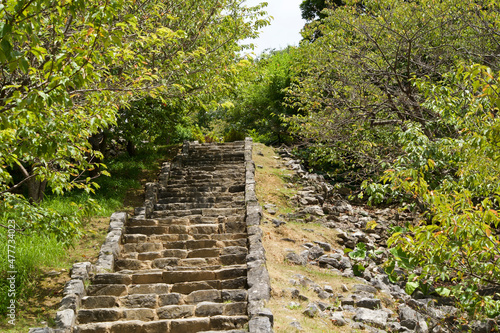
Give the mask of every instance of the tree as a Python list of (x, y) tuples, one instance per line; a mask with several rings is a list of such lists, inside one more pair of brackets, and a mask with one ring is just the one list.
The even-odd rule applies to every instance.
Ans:
[[(300, 49), (302, 62), (298, 79), (289, 91), (288, 102), (304, 112), (289, 119), (291, 129), (316, 150), (314, 157), (319, 163), (323, 160), (336, 165), (335, 174), (345, 176), (347, 181), (361, 182), (366, 176), (378, 174), (401, 153), (400, 146), (397, 142), (397, 133), (405, 129), (408, 121), (419, 124), (430, 139), (449, 133), (436, 122), (439, 117), (433, 110), (422, 106), (423, 98), (413, 82), (414, 77), (429, 77), (437, 82), (459, 59), (467, 59), (497, 67), (497, 31), (498, 11), (495, 2), (487, 1), (427, 0), (417, 2), (385, 0), (377, 1), (353, 1), (348, 1), (345, 6), (323, 11), (327, 16), (320, 21), (321, 36), (312, 43), (303, 43)], [(303, 34), (306, 40), (313, 31), (305, 29)]]
[(303, 19), (309, 21), (319, 20), (327, 16), (323, 12), (322, 14), (323, 9), (328, 8), (332, 8), (344, 5), (344, 1), (340, 0), (305, 0), (300, 4), (301, 14)]
[(277, 144), (291, 142), (291, 138), (288, 132), (288, 126), (283, 122), (282, 117), (294, 115), (297, 111), (284, 104), (285, 90), (290, 86), (293, 73), (293, 66), (296, 49), (292, 46), (278, 51), (273, 50), (263, 54), (241, 74), (240, 79), (233, 98), (229, 101), (235, 106), (223, 115), (227, 125), (225, 129), (226, 134), (230, 132), (237, 133), (251, 134), (261, 141)]
[(499, 104), (499, 74), (494, 73), (487, 67), (479, 65), (467, 66), (461, 65), (446, 75), (441, 83), (433, 83), (423, 79), (418, 82), (419, 90), (427, 97), (424, 105), (440, 115), (439, 122), (448, 127), (454, 128), (457, 135), (430, 140), (422, 130), (421, 125), (408, 124), (408, 130), (400, 134), (404, 152), (397, 160), (392, 169), (386, 171), (384, 178), (390, 185), (393, 191), (400, 191), (417, 200), (426, 208), (425, 218), (420, 223), (399, 229), (388, 242), (394, 255), (390, 271), (396, 262), (411, 274), (416, 267), (421, 267), (421, 274), (409, 276), (407, 289), (411, 292), (417, 288), (423, 289), (429, 285), (445, 283), (446, 288), (437, 288), (441, 294), (456, 296), (461, 308), (469, 312), (472, 318), (484, 316), (495, 317), (500, 314), (500, 301), (493, 299), (494, 293), (488, 293), (488, 288), (498, 291), (500, 284), (500, 238), (495, 231), (500, 225), (498, 210), (500, 206), (500, 171), (497, 164), (500, 159), (500, 120), (497, 113)]
[[(0, 6), (0, 81), (0, 194), (4, 202), (23, 199), (11, 193), (27, 183), (39, 190), (32, 192), (32, 201), (41, 201), (42, 186), (46, 186), (56, 193), (62, 193), (77, 187), (91, 192), (95, 186), (86, 172), (100, 166), (93, 162), (103, 156), (91, 147), (88, 138), (116, 123), (118, 110), (137, 100), (150, 96), (161, 100), (180, 98), (205, 90), (210, 82), (210, 91), (219, 91), (226, 86), (225, 80), (231, 74), (237, 60), (238, 40), (255, 36), (258, 27), (268, 23), (262, 18), (261, 6), (246, 8), (237, 0), (181, 1), (82, 1), (23, 0), (3, 2)], [(22, 170), (22, 178), (13, 177), (15, 168)]]

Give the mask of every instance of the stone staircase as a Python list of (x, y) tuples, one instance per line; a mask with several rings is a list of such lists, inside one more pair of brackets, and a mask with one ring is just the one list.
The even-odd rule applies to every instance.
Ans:
[[(125, 218), (121, 224), (112, 218), (108, 238), (101, 251), (96, 274), (83, 292), (65, 291), (65, 300), (75, 292), (79, 298), (70, 300), (71, 306), (62, 306), (57, 320), (64, 322), (62, 331), (80, 333), (119, 333), (124, 332), (163, 333), (226, 332), (236, 333), (249, 332), (272, 332), (272, 315), (262, 307), (269, 293), (269, 286), (259, 280), (270, 281), (266, 271), (262, 272), (263, 249), (259, 243), (260, 232), (246, 222), (255, 220), (256, 200), (253, 191), (253, 163), (251, 159), (251, 140), (219, 144), (186, 143), (181, 154), (172, 163), (163, 165), (159, 182), (147, 185), (145, 206), (136, 210), (135, 217)], [(62, 313), (70, 314), (74, 313), (74, 319), (65, 319)]]

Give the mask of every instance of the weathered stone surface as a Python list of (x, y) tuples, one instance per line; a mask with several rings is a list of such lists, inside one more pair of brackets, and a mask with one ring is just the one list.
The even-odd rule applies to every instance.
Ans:
[(58, 311), (56, 315), (56, 327), (59, 329), (69, 329), (74, 325), (76, 318), (74, 310), (70, 309), (65, 309), (67, 310)]
[(159, 283), (155, 284), (142, 284), (132, 285), (128, 288), (128, 292), (130, 295), (135, 294), (164, 294), (169, 292), (169, 285), (167, 284), (162, 283)]
[(256, 316), (249, 321), (249, 333), (271, 333), (273, 332), (271, 322), (268, 317)]
[(292, 251), (288, 251), (285, 256), (285, 260), (286, 260), (292, 264), (298, 265), (302, 265), (303, 266), (307, 264), (307, 260), (303, 257)]
[(100, 273), (95, 276), (93, 282), (95, 284), (123, 284), (127, 285), (131, 283), (132, 279), (130, 275), (125, 274), (113, 273)]
[(324, 254), (324, 250), (320, 247), (318, 246), (314, 246), (309, 249), (309, 254), (308, 252), (309, 258), (310, 260), (314, 260), (320, 257)]
[(123, 318), (126, 320), (133, 320), (150, 321), (155, 319), (155, 310), (151, 309), (141, 308), (137, 308), (139, 309), (124, 309), (123, 312)]
[(159, 295), (158, 300), (159, 307), (160, 306), (175, 305), (179, 305), (182, 304), (182, 295), (178, 293), (168, 293), (170, 294)]
[(353, 291), (358, 293), (361, 292), (366, 292), (371, 294), (375, 294), (377, 293), (377, 289), (372, 286), (364, 284), (358, 284), (353, 287)]
[(193, 304), (205, 301), (218, 302), (220, 301), (221, 297), (220, 291), (216, 290), (201, 290), (199, 291), (195, 291), (191, 293), (185, 297), (185, 302), (188, 304)]
[(355, 313), (353, 319), (356, 321), (368, 324), (379, 328), (383, 328), (387, 326), (388, 313), (384, 311), (380, 310), (372, 310), (364, 308), (358, 308)]
[(158, 316), (158, 318), (163, 319), (173, 319), (190, 317), (194, 316), (195, 306), (191, 305), (171, 305), (169, 306), (165, 306), (157, 309), (156, 312)]
[(94, 285), (90, 285), (87, 289), (89, 295), (94, 296), (106, 295), (117, 296), (122, 296), (126, 294), (127, 290), (127, 286), (123, 284), (110, 284), (112, 285), (104, 284), (92, 284)]
[(118, 320), (124, 317), (121, 309), (80, 309), (77, 316), (78, 323), (82, 324), (96, 322), (106, 322)]
[(380, 299), (374, 298), (368, 298), (364, 297), (360, 299), (357, 299), (355, 302), (355, 306), (365, 308), (372, 309), (376, 309), (381, 308), (381, 303)]
[(210, 318), (188, 318), (190, 319), (172, 320), (170, 324), (170, 333), (196, 333), (201, 331), (205, 331), (210, 329)]
[(83, 281), (87, 281), (90, 279), (90, 275), (92, 271), (92, 264), (89, 262), (83, 262), (79, 263), (74, 263), (70, 275), (71, 279), (78, 279)]
[(122, 304), (127, 307), (132, 308), (156, 308), (157, 306), (157, 295), (155, 294), (132, 294), (122, 299)]
[(221, 315), (223, 314), (224, 306), (225, 305), (221, 303), (207, 302), (201, 302), (196, 305), (195, 315), (199, 317), (208, 317), (212, 316)]
[(100, 308), (113, 307), (117, 307), (118, 305), (117, 297), (113, 296), (90, 296), (82, 298), (82, 306), (85, 308), (89, 309)]
[(63, 294), (66, 296), (67, 295), (72, 295), (85, 296), (86, 293), (84, 285), (82, 280), (69, 280), (71, 281), (67, 282), (64, 288)]
[(221, 298), (223, 302), (229, 301), (236, 302), (243, 302), (247, 300), (247, 298), (248, 294), (246, 290), (222, 290), (221, 293)]
[(316, 304), (314, 303), (310, 303), (303, 312), (303, 314), (311, 318), (313, 318), (319, 314), (320, 310)]
[(330, 319), (335, 326), (344, 326), (348, 324), (345, 318), (344, 317), (343, 312), (332, 312), (330, 316)]
[(405, 327), (412, 330), (416, 330), (422, 333), (426, 333), (429, 331), (428, 326), (426, 322), (424, 317), (420, 314), (416, 312), (416, 311), (405, 305), (399, 305), (398, 312), (401, 326)]
[(81, 298), (77, 295), (75, 294), (71, 294), (67, 296), (66, 296), (61, 300), (59, 310), (71, 309), (75, 312), (79, 306), (80, 307)]

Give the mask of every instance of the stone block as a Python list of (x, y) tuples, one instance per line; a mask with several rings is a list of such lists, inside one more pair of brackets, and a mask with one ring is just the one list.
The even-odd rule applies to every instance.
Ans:
[(87, 309), (106, 308), (113, 307), (117, 307), (119, 306), (117, 297), (113, 296), (89, 296), (82, 298), (82, 306)]
[(358, 308), (353, 319), (355, 321), (365, 323), (376, 327), (382, 329), (383, 329), (387, 326), (388, 313), (382, 310), (372, 310), (364, 308)]
[(221, 315), (223, 314), (224, 306), (225, 305), (221, 303), (207, 302), (201, 302), (196, 305), (195, 315), (199, 317), (208, 317), (212, 316)]
[(216, 248), (206, 248), (202, 249), (198, 249), (194, 250), (188, 252), (188, 258), (199, 258), (218, 257), (220, 254), (220, 249)]
[(194, 305), (168, 305), (170, 306), (165, 306), (157, 309), (156, 312), (158, 316), (159, 319), (175, 319), (191, 317), (194, 315), (195, 307)]
[(125, 322), (116, 322), (111, 324), (110, 327), (110, 333), (123, 333), (136, 332), (140, 332), (142, 328), (142, 322), (140, 321), (127, 321)]
[(79, 324), (83, 324), (97, 322), (107, 322), (119, 320), (123, 318), (122, 309), (80, 309), (77, 315), (77, 319)]
[(127, 320), (136, 320), (147, 321), (151, 321), (155, 319), (155, 310), (151, 309), (144, 308), (141, 308), (137, 309), (124, 309), (123, 312), (123, 318)]
[(153, 284), (141, 284), (133, 285), (129, 287), (129, 293), (130, 295), (135, 294), (164, 294), (169, 292), (170, 288), (171, 287), (167, 284), (161, 283), (157, 283)]
[(75, 294), (71, 294), (66, 296), (61, 300), (59, 310), (62, 310), (71, 309), (75, 311), (80, 307), (80, 303), (81, 297)]
[(75, 323), (76, 318), (75, 313), (75, 311), (71, 309), (67, 309), (59, 311), (56, 314), (56, 328), (66, 330), (71, 329), (71, 328)]
[(123, 284), (127, 285), (131, 283), (132, 279), (130, 275), (117, 273), (100, 273), (100, 274), (95, 275), (93, 283), (96, 284)]
[(164, 282), (163, 279), (163, 273), (161, 272), (151, 272), (149, 273), (137, 273), (132, 275), (131, 283), (136, 284), (149, 284), (160, 283)]
[(181, 282), (193, 281), (214, 280), (215, 278), (215, 273), (211, 271), (173, 271), (169, 272), (163, 272), (163, 282), (171, 284)]
[(63, 293), (65, 296), (72, 295), (77, 295), (81, 297), (86, 295), (84, 284), (82, 280), (71, 280), (66, 283)]
[(254, 316), (249, 322), (249, 333), (271, 333), (273, 332), (271, 323), (268, 317)]
[(220, 291), (216, 290), (201, 290), (197, 291), (194, 291), (188, 295), (184, 298), (185, 303), (190, 304), (194, 304), (205, 301), (214, 302), (220, 302), (221, 298), (221, 296)]
[(189, 319), (184, 319), (172, 320), (170, 324), (170, 333), (196, 333), (210, 329), (210, 318), (191, 318)]
[(211, 280), (207, 281), (191, 282), (180, 283), (176, 283), (176, 284), (172, 286), (172, 292), (175, 292), (184, 294), (188, 294), (194, 291), (205, 290), (216, 289), (220, 289), (220, 282), (216, 280)]
[(152, 267), (152, 268), (156, 268), (163, 269), (169, 267), (177, 266), (179, 264), (179, 260), (181, 259), (175, 258), (157, 258), (151, 263)]
[(111, 296), (122, 296), (126, 294), (127, 292), (127, 286), (124, 284), (110, 284), (112, 285), (106, 284), (94, 284), (87, 287), (88, 294), (92, 296), (110, 295)]
[(169, 305), (182, 305), (183, 302), (182, 295), (178, 293), (169, 293), (167, 294), (159, 295), (158, 299), (158, 303), (160, 307), (166, 306)]
[(230, 330), (243, 328), (248, 322), (248, 316), (215, 316), (210, 318), (210, 325), (212, 329), (221, 330)]
[(125, 297), (121, 299), (123, 305), (129, 308), (156, 308), (157, 306), (157, 300), (158, 296), (155, 294), (133, 294)]
[(71, 272), (70, 277), (71, 275), (71, 279), (79, 279), (83, 281), (86, 281), (90, 279), (90, 275), (92, 271), (92, 264), (89, 262), (81, 262), (77, 263), (74, 263)]
[[(162, 321), (147, 322), (142, 325), (142, 330), (139, 332), (144, 333), (151, 333), (166, 332), (170, 332), (170, 321), (168, 320), (160, 320)], [(132, 331), (128, 331), (125, 333), (129, 333)]]
[(228, 303), (224, 304), (223, 315), (228, 316), (243, 315), (247, 315), (247, 310), (248, 304), (245, 302), (239, 302), (235, 303)]

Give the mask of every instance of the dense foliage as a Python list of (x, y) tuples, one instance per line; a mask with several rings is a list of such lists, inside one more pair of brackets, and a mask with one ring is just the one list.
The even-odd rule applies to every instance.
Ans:
[(298, 51), (296, 70), (286, 97), (287, 103), (299, 111), (287, 120), (290, 130), (308, 149), (300, 149), (310, 165), (322, 168), (335, 180), (365, 189), (364, 194), (372, 204), (395, 200), (422, 214), (420, 224), (396, 226), (389, 242), (393, 256), (387, 268), (393, 278), (398, 278), (394, 272), (406, 271), (408, 293), (419, 289), (427, 294), (439, 285), (437, 292), (455, 297), (471, 316), (497, 316), (500, 312), (500, 303), (493, 297), (500, 283), (499, 223), (497, 210), (500, 191), (498, 114), (498, 28), (500, 9), (496, 1), (425, 0), (421, 1), (369, 0), (365, 1), (346, 1), (344, 6), (325, 8), (313, 28), (303, 29), (304, 39)]
[[(494, 29), (498, 15), (494, 8), (494, 3), (484, 2), (480, 5), (475, 1), (431, 1), (407, 2), (390, 0), (384, 1), (349, 1), (348, 5), (322, 11), (329, 14), (321, 22), (319, 29), (323, 35), (312, 42), (303, 42), (300, 49), (302, 58), (301, 75), (290, 90), (289, 103), (304, 112), (288, 120), (294, 131), (317, 150), (311, 161), (324, 159), (337, 166), (336, 174), (345, 173), (350, 180), (359, 182), (365, 178), (381, 170), (400, 154), (401, 145), (397, 141), (397, 132), (405, 130), (407, 121), (421, 125), (429, 139), (449, 134), (445, 128), (441, 128), (436, 122), (438, 115), (430, 109), (421, 105), (424, 99), (413, 83), (413, 77), (428, 77), (436, 82), (449, 71), (459, 59), (468, 59), (496, 67), (495, 51), (497, 39)], [(309, 33), (315, 33), (305, 29), (306, 41)]]
[[(16, 240), (19, 251), (16, 255), (15, 268), (19, 273), (16, 283), (18, 295), (22, 297), (45, 261), (24, 260), (31, 240), (38, 241), (37, 245), (52, 244), (47, 250), (70, 244), (73, 238), (79, 235), (79, 223), (95, 206), (91, 196), (79, 207), (65, 200), (73, 209), (55, 209), (41, 203), (46, 193), (60, 196), (74, 189), (85, 195), (94, 193), (98, 187), (94, 179), (107, 172), (103, 160), (102, 148), (106, 135), (134, 143), (164, 138), (163, 143), (178, 139), (168, 135), (174, 133), (181, 137), (188, 109), (201, 104), (215, 104), (218, 100), (217, 95), (227, 90), (240, 62), (239, 51), (245, 48), (238, 41), (256, 36), (258, 28), (268, 24), (261, 5), (249, 8), (240, 0), (175, 0), (171, 1), (79, 0), (8, 0), (0, 2), (0, 228), (6, 228), (8, 220), (16, 222)], [(2, 247), (3, 258), (0, 274), (0, 290), (6, 291), (6, 249)], [(6, 297), (1, 297), (0, 312), (5, 312)], [(0, 243), (6, 244), (6, 232), (0, 232)]]
[[(17, 194), (23, 186), (28, 185), (28, 196), (33, 203), (42, 201), (46, 187), (58, 195), (77, 187), (89, 192), (95, 188), (92, 178), (106, 172), (99, 162), (103, 155), (88, 141), (91, 137), (117, 123), (117, 116), (123, 129), (115, 129), (135, 138), (140, 138), (140, 129), (129, 129), (138, 119), (146, 125), (152, 123), (152, 117), (165, 120), (162, 124), (169, 126), (168, 120), (178, 104), (175, 100), (187, 100), (202, 93), (209, 96), (225, 89), (237, 63), (239, 40), (256, 35), (256, 29), (268, 22), (260, 19), (260, 6), (249, 9), (236, 0), (184, 1), (73, 1), (4, 1), (0, 6), (0, 118), (0, 199), (4, 209), (28, 203), (24, 196)], [(17, 221), (21, 228), (34, 226), (28, 219), (21, 218)], [(89, 170), (104, 170), (88, 174)]]
[(294, 115), (297, 111), (292, 107), (284, 104), (286, 93), (286, 88), (290, 87), (292, 77), (296, 51), (295, 47), (290, 47), (279, 51), (273, 50), (262, 54), (240, 74), (238, 82), (229, 100), (232, 106), (228, 111), (220, 110), (216, 118), (220, 118), (224, 121), (223, 130), (226, 138), (234, 137), (239, 138), (249, 135), (253, 136), (257, 141), (273, 144), (291, 143), (292, 139), (288, 130), (288, 126), (283, 122), (283, 117)]
[(427, 98), (423, 105), (440, 115), (439, 124), (450, 128), (456, 135), (429, 140), (420, 125), (408, 124), (408, 129), (400, 134), (400, 141), (403, 145), (404, 154), (398, 157), (393, 169), (387, 170), (383, 179), (389, 182), (393, 191), (399, 191), (415, 199), (425, 212), (422, 223), (397, 230), (389, 241), (395, 261), (410, 272), (417, 267), (422, 267), (421, 275), (410, 276), (409, 291), (437, 283), (445, 283), (446, 288), (440, 287), (439, 292), (446, 295), (451, 294), (460, 300), (459, 304), (473, 315), (486, 315), (494, 317), (500, 314), (500, 303), (493, 301), (493, 293), (488, 293), (485, 288), (500, 285), (500, 242), (497, 233), (500, 222), (498, 214), (500, 194), (500, 170), (497, 165), (500, 158), (500, 120), (497, 115), (499, 103), (499, 74), (491, 71), (488, 67), (475, 65), (459, 67), (445, 76), (444, 81), (435, 84), (418, 80), (417, 85)]

